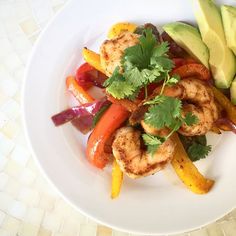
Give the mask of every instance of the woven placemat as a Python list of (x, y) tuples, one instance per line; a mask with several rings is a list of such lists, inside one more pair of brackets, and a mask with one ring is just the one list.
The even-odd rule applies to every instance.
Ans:
[[(42, 29), (44, 28), (50, 18), (63, 6), (66, 0), (0, 0), (0, 236), (100, 236), (127, 236), (131, 234), (119, 232), (98, 224), (84, 216), (66, 203), (60, 197), (39, 172), (38, 168), (35, 164), (27, 147), (22, 127), (20, 106), (21, 86), (25, 67), (34, 43)], [(234, 211), (219, 221), (202, 229), (182, 235), (201, 236), (236, 236), (236, 211)]]

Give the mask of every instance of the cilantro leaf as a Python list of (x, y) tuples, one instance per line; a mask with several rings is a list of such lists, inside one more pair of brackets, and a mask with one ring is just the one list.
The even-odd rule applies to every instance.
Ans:
[[(105, 81), (104, 85), (107, 92), (117, 99), (130, 98), (134, 99), (138, 94), (141, 88), (145, 87), (145, 92), (147, 89), (147, 85), (154, 82), (158, 82), (164, 79), (163, 89), (166, 84), (170, 85), (174, 84), (178, 82), (178, 78), (174, 76), (170, 78), (168, 73), (173, 67), (173, 61), (169, 59), (167, 53), (169, 49), (168, 43), (164, 42), (165, 43), (158, 44), (156, 37), (152, 33), (152, 31), (149, 27), (148, 29), (144, 29), (142, 34), (139, 38), (139, 43), (133, 46), (129, 47), (124, 50), (124, 54), (121, 60), (121, 63), (123, 74), (120, 73), (120, 69), (118, 66), (114, 71), (111, 77)], [(145, 94), (147, 98), (147, 91)]]
[(124, 81), (115, 81), (106, 88), (106, 91), (110, 94), (115, 98), (119, 99), (123, 99), (132, 95), (135, 91), (135, 87), (131, 84), (129, 82), (122, 80)]
[(164, 42), (158, 45), (158, 46), (154, 48), (152, 56), (155, 57), (159, 57), (165, 55), (166, 55), (169, 50), (169, 46), (168, 42)]
[(148, 153), (152, 153), (150, 154), (153, 155), (159, 147), (165, 140), (164, 138), (148, 134), (143, 134), (142, 137), (144, 142), (147, 147), (147, 148)]
[(143, 77), (143, 85), (146, 85), (153, 82), (157, 82), (159, 81), (158, 76), (160, 79), (161, 81), (162, 79), (163, 78), (159, 77), (161, 74), (159, 70), (157, 69), (151, 69), (153, 70), (147, 69), (143, 69), (141, 73)]
[[(157, 43), (157, 41), (155, 37), (152, 33), (152, 30), (150, 29), (146, 29), (145, 31), (144, 29), (143, 35), (139, 38), (140, 44), (142, 48), (143, 54), (143, 59), (149, 62), (148, 63), (148, 64), (150, 63), (150, 59), (153, 53), (153, 50), (155, 46)], [(144, 68), (146, 68), (145, 66)]]
[(212, 148), (210, 147), (212, 146), (205, 146), (201, 144), (195, 143), (193, 143), (187, 150), (187, 152), (189, 156), (192, 161), (196, 161), (204, 158), (210, 153)]
[(165, 96), (157, 96), (153, 99), (145, 102), (144, 105), (153, 105), (164, 102), (165, 98)]
[(117, 81), (121, 80), (123, 76), (121, 75), (119, 71), (121, 69), (117, 66), (114, 71), (112, 75), (112, 76), (105, 80), (105, 82), (103, 84), (104, 87), (106, 87), (110, 85), (115, 81)]
[(163, 56), (159, 57), (152, 57), (150, 61), (152, 66), (156, 68), (157, 68), (163, 72), (168, 71), (170, 71), (174, 66), (174, 64), (172, 60), (167, 57)]
[(159, 103), (158, 105), (154, 105), (150, 107), (147, 113), (145, 113), (145, 122), (156, 128), (170, 127), (174, 127), (176, 124), (177, 119), (176, 118), (180, 117), (181, 113), (182, 102), (179, 99), (165, 96), (161, 95), (160, 97), (159, 95)]
[(207, 157), (207, 156), (211, 150), (211, 146), (207, 144), (206, 136), (205, 135), (189, 137), (184, 136), (179, 134), (179, 136), (184, 147), (189, 157), (192, 161), (196, 161)]
[(194, 115), (190, 112), (188, 112), (185, 117), (184, 119), (184, 123), (185, 121), (186, 125), (191, 126), (194, 124), (198, 123), (198, 117)]
[(152, 33), (152, 29), (145, 29), (143, 32), (142, 36), (139, 37), (139, 39), (140, 43), (138, 44), (125, 49), (124, 54), (122, 61), (123, 68), (126, 70), (132, 67), (136, 67), (141, 70), (142, 69), (148, 68), (152, 54), (154, 48), (157, 43), (157, 41), (155, 37)]
[(177, 84), (180, 80), (180, 76), (178, 75), (172, 75), (174, 76), (170, 77), (166, 83), (166, 85), (171, 86)]
[(138, 69), (137, 67), (133, 68), (132, 69), (125, 72), (124, 75), (125, 78), (128, 82), (136, 87), (138, 87), (142, 86), (143, 82), (143, 77), (141, 73)]

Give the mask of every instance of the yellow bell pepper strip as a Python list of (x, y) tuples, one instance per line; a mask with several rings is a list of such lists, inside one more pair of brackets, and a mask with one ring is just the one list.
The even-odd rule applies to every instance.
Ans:
[(101, 65), (100, 56), (100, 55), (91, 50), (87, 49), (89, 48), (84, 47), (82, 51), (82, 54), (85, 61), (93, 67), (104, 74), (105, 74), (105, 72), (102, 67)]
[(68, 76), (66, 79), (66, 86), (69, 92), (71, 92), (76, 99), (82, 104), (92, 102), (95, 100), (86, 92), (86, 90), (81, 87), (73, 76)]
[(119, 22), (121, 23), (117, 23), (112, 26), (108, 32), (108, 35), (107, 35), (109, 39), (110, 39), (114, 38), (118, 36), (123, 32), (127, 31), (132, 32), (134, 32), (137, 27), (137, 25), (132, 23), (124, 22)]
[(207, 193), (211, 189), (214, 184), (214, 181), (206, 178), (201, 174), (189, 158), (177, 134), (178, 133), (174, 133), (171, 138), (173, 139), (176, 144), (175, 153), (171, 163), (176, 173), (183, 183), (193, 192), (199, 194), (203, 194)]
[(117, 159), (114, 159), (112, 169), (112, 179), (111, 194), (111, 198), (113, 199), (119, 196), (123, 180), (123, 173), (120, 168), (116, 160)]
[(227, 113), (227, 117), (235, 124), (236, 124), (236, 108), (224, 94), (219, 90), (213, 86), (212, 85), (212, 90), (214, 94), (215, 98), (217, 101), (223, 108), (226, 112)]

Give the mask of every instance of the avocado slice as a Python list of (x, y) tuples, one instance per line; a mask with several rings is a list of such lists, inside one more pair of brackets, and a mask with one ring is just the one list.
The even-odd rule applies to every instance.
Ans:
[(227, 43), (227, 45), (234, 53), (236, 56), (236, 7), (224, 5), (222, 6), (221, 7), (221, 11), (223, 23), (225, 35)]
[(194, 5), (194, 9), (196, 17), (199, 27), (203, 42), (207, 45), (210, 55), (209, 62), (212, 73), (215, 81), (215, 85), (219, 88), (229, 88), (235, 74), (235, 57), (231, 50), (227, 46), (223, 28), (223, 25), (220, 12), (218, 8), (212, 0), (193, 0)]
[(199, 61), (208, 68), (209, 68), (209, 63), (208, 65), (209, 58), (209, 54), (208, 49), (201, 39), (201, 36), (197, 28), (194, 27), (190, 25), (180, 22), (173, 22), (175, 23), (170, 23), (163, 26), (164, 31), (182, 48), (186, 51), (194, 58)]
[(235, 77), (231, 85), (230, 90), (231, 100), (234, 105), (236, 105), (236, 77)]

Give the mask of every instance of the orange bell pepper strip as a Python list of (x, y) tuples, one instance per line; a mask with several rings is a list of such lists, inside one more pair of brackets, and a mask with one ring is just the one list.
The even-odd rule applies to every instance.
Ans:
[(85, 47), (84, 49), (83, 47), (82, 53), (84, 60), (93, 67), (104, 74), (105, 74), (105, 72), (102, 67), (101, 65), (100, 56), (100, 55)]
[(211, 189), (214, 184), (214, 181), (206, 178), (200, 173), (196, 167), (189, 158), (179, 138), (177, 133), (175, 133), (171, 137), (176, 144), (174, 156), (171, 162), (172, 166), (174, 169), (176, 173), (183, 183), (193, 192), (199, 194), (203, 194), (207, 193)]
[(66, 80), (66, 86), (69, 92), (71, 92), (78, 101), (82, 104), (92, 102), (95, 100), (80, 86), (79, 86), (76, 80), (73, 76), (68, 76)]
[(191, 64), (186, 64), (179, 67), (173, 70), (171, 74), (177, 74), (182, 78), (194, 76), (198, 77), (198, 78), (203, 80), (207, 80), (211, 79), (211, 75), (209, 70), (203, 65), (201, 64), (193, 63)]
[(129, 116), (129, 112), (122, 106), (117, 104), (112, 104), (108, 109), (103, 115), (96, 125), (89, 138), (87, 144), (86, 154), (89, 161), (95, 166), (99, 168), (104, 168), (109, 161), (109, 158), (110, 154), (105, 152), (106, 144), (114, 133), (122, 124), (128, 117)]
[(112, 179), (111, 194), (111, 198), (113, 199), (119, 196), (123, 180), (123, 173), (120, 168), (120, 167), (117, 162), (116, 159), (114, 159), (112, 169)]
[(236, 108), (224, 94), (219, 90), (213, 86), (212, 85), (212, 90), (214, 94), (215, 98), (217, 101), (222, 107), (226, 112), (227, 113), (227, 117), (235, 124), (236, 124)]

